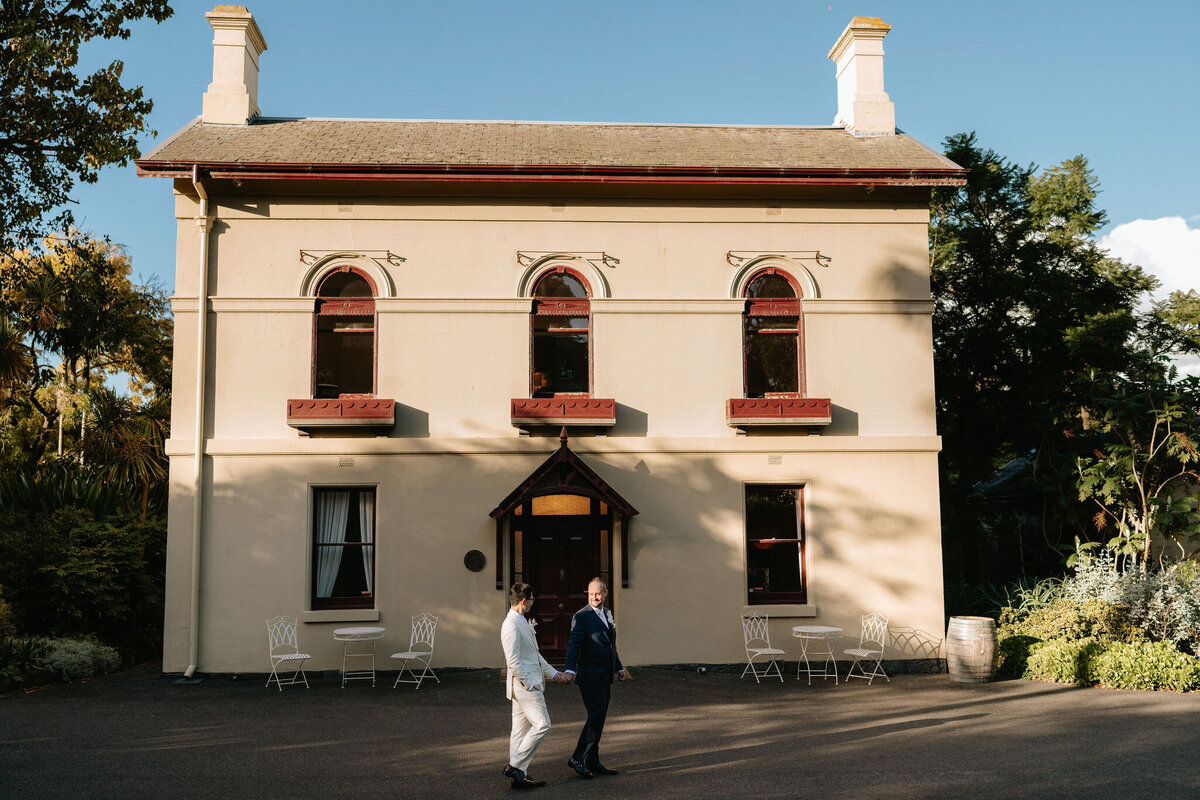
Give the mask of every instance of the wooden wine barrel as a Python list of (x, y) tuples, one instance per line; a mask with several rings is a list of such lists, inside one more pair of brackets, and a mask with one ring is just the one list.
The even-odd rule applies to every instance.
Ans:
[(995, 678), (998, 653), (994, 619), (988, 617), (968, 616), (950, 617), (946, 639), (947, 665), (951, 680), (963, 683), (979, 683), (991, 681)]

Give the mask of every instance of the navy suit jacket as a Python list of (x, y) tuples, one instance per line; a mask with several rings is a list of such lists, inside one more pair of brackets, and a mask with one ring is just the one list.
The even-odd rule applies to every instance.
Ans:
[(615, 625), (611, 627), (601, 620), (595, 610), (589, 604), (577, 612), (572, 619), (566, 659), (566, 670), (575, 672), (575, 683), (581, 686), (612, 683), (614, 673), (623, 669), (617, 650)]

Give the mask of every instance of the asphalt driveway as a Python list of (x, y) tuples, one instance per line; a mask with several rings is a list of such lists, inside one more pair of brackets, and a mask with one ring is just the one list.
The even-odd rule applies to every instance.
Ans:
[[(638, 669), (636, 681), (616, 685), (602, 750), (604, 762), (622, 774), (584, 782), (564, 766), (585, 716), (575, 687), (547, 687), (553, 728), (533, 762), (531, 775), (551, 783), (531, 793), (538, 798), (889, 798), (1200, 798), (1200, 694), (1139, 693), (1016, 681), (970, 686), (954, 684), (944, 675), (898, 675), (890, 683), (754, 682), (734, 674)], [(393, 690), (389, 679), (341, 688), (335, 679), (314, 679), (312, 688), (265, 689), (261, 678), (212, 677), (184, 686), (148, 667), (81, 683), (0, 695), (0, 798), (479, 798), (516, 796), (499, 772), (506, 761), (510, 707), (496, 671), (445, 671), (442, 683)]]

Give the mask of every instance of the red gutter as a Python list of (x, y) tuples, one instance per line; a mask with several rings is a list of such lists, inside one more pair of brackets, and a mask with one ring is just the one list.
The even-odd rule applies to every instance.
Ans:
[(236, 164), (215, 162), (203, 163), (140, 161), (136, 162), (139, 176), (158, 177), (188, 177), (194, 168), (204, 169), (214, 179), (272, 180), (450, 181), (524, 182), (772, 185), (787, 184), (824, 185), (873, 185), (922, 186), (963, 185), (966, 170), (917, 170), (889, 169), (883, 170), (756, 168), (636, 167), (606, 167), (495, 165), (375, 165), (320, 164), (288, 165), (257, 163)]

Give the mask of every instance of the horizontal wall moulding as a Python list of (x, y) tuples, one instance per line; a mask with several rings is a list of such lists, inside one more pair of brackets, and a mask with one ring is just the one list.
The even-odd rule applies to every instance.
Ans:
[[(592, 314), (741, 314), (745, 307), (745, 298), (672, 298), (595, 298), (590, 301)], [(501, 313), (526, 314), (530, 312), (530, 299), (516, 298), (375, 298), (375, 306), (378, 313)], [(933, 302), (926, 300), (891, 300), (810, 298), (802, 301), (805, 314), (904, 314), (927, 315), (933, 312)], [(214, 297), (209, 300), (209, 311), (224, 313), (290, 313), (311, 314), (314, 310), (314, 297), (282, 298), (230, 298)], [(194, 313), (198, 305), (195, 297), (176, 297), (171, 300), (173, 313)]]
[[(791, 454), (850, 453), (868, 452), (900, 456), (932, 454), (941, 450), (941, 438), (935, 435), (893, 436), (808, 435), (757, 437), (738, 436), (730, 429), (724, 437), (664, 438), (607, 436), (599, 438), (572, 439), (572, 449), (581, 454), (640, 457), (647, 455), (668, 454), (692, 457), (759, 456), (783, 452)], [(417, 439), (404, 437), (332, 438), (327, 439), (290, 436), (266, 439), (207, 439), (204, 454), (215, 457), (321, 457), (350, 454), (364, 456), (407, 457), (475, 455), (493, 457), (544, 458), (557, 444), (557, 438), (519, 437), (515, 429), (510, 436), (469, 438), (439, 437)], [(181, 438), (167, 439), (166, 452), (169, 457), (188, 458), (192, 456), (192, 438), (183, 430)]]

